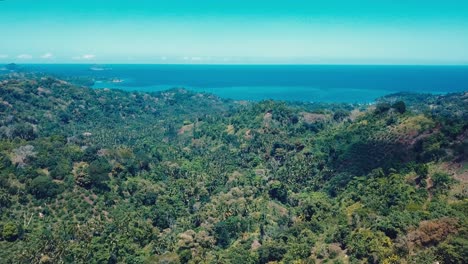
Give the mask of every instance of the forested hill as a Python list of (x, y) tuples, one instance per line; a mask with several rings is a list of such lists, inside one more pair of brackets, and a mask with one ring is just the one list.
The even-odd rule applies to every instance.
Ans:
[(468, 93), (442, 95), (396, 94), (381, 98), (373, 105), (287, 103), (274, 101), (248, 102), (225, 100), (209, 94), (198, 94), (179, 88), (153, 94), (81, 87), (49, 76), (26, 74), (13, 74), (0, 77), (0, 263), (436, 263), (464, 263), (468, 258), (468, 168), (467, 163)]

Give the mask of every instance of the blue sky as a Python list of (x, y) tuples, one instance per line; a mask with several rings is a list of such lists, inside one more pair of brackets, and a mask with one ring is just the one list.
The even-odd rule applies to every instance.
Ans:
[(65, 1), (39, 0), (0, 0), (0, 62), (35, 63), (267, 63), (344, 64), (468, 64), (468, 1), (464, 0), (326, 0), (320, 1), (306, 0), (252, 0), (248, 1), (240, 0), (134, 0), (130, 1), (106, 0), (69, 0)]

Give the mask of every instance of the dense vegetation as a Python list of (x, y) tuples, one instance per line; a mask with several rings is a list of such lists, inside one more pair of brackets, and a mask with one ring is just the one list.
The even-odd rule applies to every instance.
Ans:
[(255, 103), (224, 100), (208, 94), (197, 94), (179, 88), (158, 93), (145, 93), (90, 89), (50, 77), (23, 73), (6, 75), (0, 78), (0, 263), (435, 263), (464, 263), (468, 258), (467, 142), (468, 114), (468, 94), (431, 95), (397, 94), (382, 98), (374, 105), (315, 104), (266, 101)]

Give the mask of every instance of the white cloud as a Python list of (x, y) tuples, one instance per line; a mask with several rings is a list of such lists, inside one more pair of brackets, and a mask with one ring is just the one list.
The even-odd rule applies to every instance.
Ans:
[(32, 59), (33, 58), (32, 55), (26, 54), (21, 54), (16, 57), (19, 59)]
[(183, 60), (190, 61), (202, 61), (205, 59), (201, 57), (190, 57), (186, 56), (182, 58)]
[(42, 55), (41, 58), (44, 59), (52, 59), (54, 57), (52, 53), (46, 53)]
[(72, 59), (75, 60), (91, 60), (95, 58), (96, 56), (92, 54), (83, 54), (85, 55), (73, 57)]
[(4, 54), (0, 54), (0, 59), (4, 59), (10, 57), (8, 55)]

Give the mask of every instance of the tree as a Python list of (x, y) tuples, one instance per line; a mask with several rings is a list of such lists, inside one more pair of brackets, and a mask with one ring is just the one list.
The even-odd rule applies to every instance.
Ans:
[(319, 192), (315, 192), (302, 199), (299, 201), (300, 215), (304, 220), (309, 221), (314, 219), (320, 221), (326, 218), (330, 211), (332, 206), (327, 196), (323, 193)]
[(71, 174), (71, 167), (69, 161), (65, 160), (66, 159), (62, 159), (57, 162), (57, 163), (52, 169), (50, 172), (50, 174), (54, 179), (63, 180), (66, 176)]
[(416, 174), (422, 178), (426, 178), (428, 174), (429, 170), (427, 165), (425, 164), (415, 164), (413, 168)]
[(218, 245), (224, 248), (230, 244), (233, 239), (237, 238), (239, 234), (247, 230), (247, 224), (245, 220), (238, 216), (228, 217), (225, 221), (218, 222), (215, 226), (215, 237)]
[(24, 123), (19, 123), (21, 124), (16, 125), (13, 130), (12, 135), (13, 138), (17, 137), (25, 140), (32, 140), (36, 138), (36, 134), (32, 125)]
[(392, 109), (393, 108), (401, 114), (405, 113), (406, 111), (406, 104), (402, 101), (398, 101), (396, 102), (392, 105)]
[(465, 237), (459, 236), (461, 237), (457, 237), (447, 240), (449, 241), (444, 242), (437, 248), (436, 253), (439, 259), (443, 261), (442, 263), (451, 264), (465, 263), (468, 258), (468, 239)]
[(109, 176), (107, 175), (111, 172), (111, 167), (107, 161), (103, 159), (99, 159), (90, 163), (88, 169), (88, 175), (90, 176), (91, 180), (91, 184), (97, 188), (103, 190), (108, 188), (105, 182), (109, 180)]
[(341, 121), (345, 118), (349, 116), (350, 112), (345, 110), (340, 109), (336, 111), (335, 112), (333, 115), (333, 119), (336, 121)]
[(10, 196), (4, 189), (0, 189), (0, 213), (3, 208), (7, 208), (10, 207), (11, 203), (12, 203), (10, 197)]
[(357, 259), (366, 259), (370, 260), (375, 263), (377, 262), (381, 262), (392, 255), (392, 249), (393, 245), (390, 239), (383, 233), (379, 231), (372, 231), (368, 229), (359, 229), (356, 231), (352, 232), (347, 241), (347, 247), (350, 253), (354, 255)]
[(58, 194), (60, 190), (59, 186), (55, 183), (47, 176), (39, 176), (32, 180), (30, 184), (29, 183), (28, 191), (32, 194), (37, 198), (40, 199), (47, 198), (51, 198)]
[(436, 173), (431, 177), (433, 183), (433, 187), (436, 191), (437, 192), (443, 193), (447, 191), (448, 191), (449, 188), (453, 181), (451, 177), (446, 173), (438, 173), (440, 172)]
[(80, 186), (83, 187), (87, 188), (91, 186), (92, 182), (92, 180), (89, 174), (88, 170), (89, 164), (85, 162), (81, 162), (76, 165), (73, 172), (74, 172), (75, 183)]
[(268, 245), (264, 245), (259, 248), (259, 263), (263, 264), (266, 263), (274, 261), (280, 261), (283, 257), (287, 250), (279, 245), (267, 244)]
[(219, 222), (215, 227), (215, 232), (216, 244), (224, 248), (228, 247), (231, 241), (230, 235), (228, 229), (227, 231), (226, 224), (223, 222)]
[(153, 214), (154, 215), (152, 221), (154, 226), (156, 226), (161, 229), (163, 229), (170, 228), (177, 216), (175, 211), (177, 210), (172, 206), (167, 203), (162, 201), (162, 202), (157, 203), (154, 209)]
[(277, 199), (279, 201), (283, 203), (287, 202), (287, 191), (285, 187), (282, 183), (278, 181), (274, 181), (270, 186), (269, 194), (273, 199)]
[(19, 237), (20, 231), (18, 227), (15, 223), (11, 222), (7, 222), (3, 227), (2, 234), (3, 238), (8, 241), (14, 241)]
[(381, 114), (387, 112), (389, 109), (390, 111), (391, 106), (390, 104), (385, 102), (381, 102), (376, 105), (375, 112), (377, 114)]

